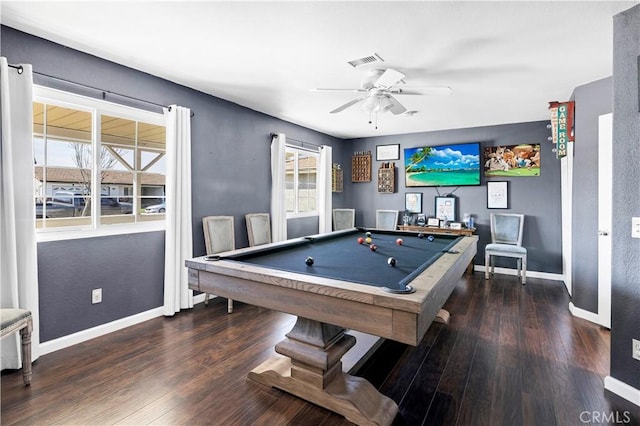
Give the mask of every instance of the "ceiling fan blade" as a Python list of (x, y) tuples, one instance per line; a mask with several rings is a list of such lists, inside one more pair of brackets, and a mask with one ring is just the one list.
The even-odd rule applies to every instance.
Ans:
[(312, 90), (317, 91), (340, 91), (359, 92), (365, 92), (368, 90), (349, 88), (317, 88)]
[(388, 68), (384, 72), (378, 79), (373, 86), (388, 89), (402, 80), (405, 76), (404, 74), (394, 69)]
[(387, 109), (391, 112), (396, 115), (404, 113), (406, 109), (399, 101), (392, 96), (388, 96), (389, 102), (390, 100), (391, 106)]
[(413, 89), (418, 89), (416, 90), (407, 90), (399, 88), (391, 91), (389, 91), (395, 95), (437, 95), (442, 96), (451, 95), (452, 91), (451, 87), (447, 86), (404, 86)]
[(352, 106), (365, 99), (365, 96), (363, 96), (352, 100), (341, 106), (329, 112), (332, 113), (337, 113), (342, 111)]

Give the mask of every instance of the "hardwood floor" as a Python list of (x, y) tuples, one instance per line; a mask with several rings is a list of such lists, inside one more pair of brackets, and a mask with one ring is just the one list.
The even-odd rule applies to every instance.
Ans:
[[(569, 314), (569, 298), (561, 282), (530, 278), (524, 287), (514, 277), (498, 275), (486, 283), (481, 273), (463, 277), (445, 306), (452, 313), (449, 325), (433, 324), (417, 348), (386, 341), (358, 372), (400, 405), (394, 425), (535, 425), (640, 424), (640, 408), (603, 389), (603, 378), (609, 373), (609, 332)], [(2, 372), (1, 381), (1, 421), (2, 425), (65, 424), (105, 425), (110, 424), (145, 425), (149, 424), (278, 425), (348, 425), (344, 418), (284, 393), (247, 380), (246, 373), (274, 353), (272, 348), (294, 324), (293, 316), (238, 303), (230, 316), (226, 312), (226, 299), (212, 299), (208, 308), (201, 304), (172, 318), (159, 318), (44, 356), (34, 363), (32, 385), (24, 388), (21, 371)]]

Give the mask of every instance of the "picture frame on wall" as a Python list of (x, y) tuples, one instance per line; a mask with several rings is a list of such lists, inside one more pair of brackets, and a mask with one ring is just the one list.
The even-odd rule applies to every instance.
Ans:
[(487, 209), (508, 209), (508, 185), (507, 181), (493, 181), (491, 182), (487, 182)]
[(436, 218), (450, 222), (455, 222), (456, 218), (455, 214), (456, 208), (456, 197), (435, 197), (435, 214)]
[(540, 144), (521, 144), (517, 145), (493, 146), (485, 146), (483, 160), (485, 177), (529, 177), (540, 176), (541, 170), (541, 148)]
[(411, 213), (422, 213), (422, 193), (417, 193), (411, 192), (413, 193), (405, 193), (405, 210)]
[(388, 145), (376, 145), (376, 160), (380, 161), (399, 160), (400, 156), (400, 144), (390, 144)]

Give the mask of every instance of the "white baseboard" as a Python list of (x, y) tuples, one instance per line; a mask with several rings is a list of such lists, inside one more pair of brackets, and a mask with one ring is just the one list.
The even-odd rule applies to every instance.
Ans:
[(91, 339), (149, 320), (163, 315), (163, 308), (159, 307), (154, 309), (104, 324), (39, 344), (39, 355), (43, 355), (78, 344)]
[[(48, 341), (40, 344), (39, 349), (39, 354), (43, 355), (63, 349), (106, 334), (152, 319), (158, 317), (163, 316), (163, 308), (159, 307), (154, 309), (104, 324), (72, 334)], [(193, 304), (204, 302), (205, 294), (201, 293), (193, 297)]]
[(621, 381), (610, 376), (606, 376), (604, 379), (604, 388), (621, 397), (640, 407), (640, 390), (637, 389)]
[[(557, 281), (564, 281), (564, 275), (562, 274), (548, 273), (544, 272), (532, 271), (527, 270), (526, 274), (527, 278), (538, 278)], [(517, 276), (517, 269), (506, 268), (498, 267), (494, 267), (494, 274), (501, 274)], [(474, 271), (485, 272), (486, 269), (484, 265), (474, 265)]]
[(591, 322), (597, 324), (606, 328), (610, 328), (607, 322), (601, 318), (598, 314), (576, 307), (571, 301), (569, 304), (569, 309), (570, 313), (574, 316)]

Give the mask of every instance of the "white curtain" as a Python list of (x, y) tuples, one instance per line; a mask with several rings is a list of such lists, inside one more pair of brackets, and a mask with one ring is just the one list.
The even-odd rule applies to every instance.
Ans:
[(285, 134), (280, 133), (272, 138), (271, 149), (271, 170), (272, 176), (271, 209), (272, 241), (274, 242), (287, 240), (287, 229), (285, 199), (285, 174), (286, 138)]
[(319, 231), (319, 233), (330, 232), (332, 231), (332, 147), (323, 145), (320, 150), (320, 158), (318, 170), (318, 179), (319, 183), (318, 188)]
[(193, 308), (193, 291), (188, 288), (188, 272), (185, 266), (185, 260), (191, 258), (193, 254), (192, 240), (191, 189), (191, 140), (190, 109), (173, 105), (165, 110), (166, 124), (167, 164), (166, 189), (166, 221), (165, 254), (164, 315), (171, 316), (183, 309)]
[[(22, 65), (21, 72), (17, 69), (9, 67), (6, 58), (0, 57), (0, 101), (1, 115), (0, 172), (0, 276), (1, 306), (7, 308), (19, 308), (31, 310), (33, 320), (32, 345), (32, 361), (39, 357), (39, 326), (37, 252), (35, 225), (33, 131), (32, 100), (32, 65)], [(18, 369), (22, 365), (17, 333), (11, 338), (6, 338), (2, 340), (0, 369)]]

